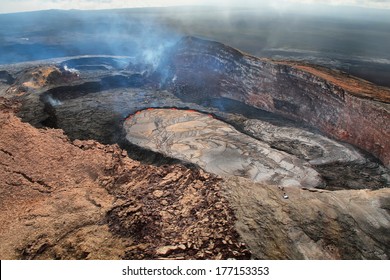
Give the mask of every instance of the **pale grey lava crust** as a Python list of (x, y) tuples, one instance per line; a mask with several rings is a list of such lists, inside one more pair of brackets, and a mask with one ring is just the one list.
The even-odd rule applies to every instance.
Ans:
[(166, 109), (150, 109), (139, 112), (128, 118), (124, 124), (128, 141), (132, 143), (166, 155), (196, 164), (207, 171), (224, 177), (239, 176), (247, 178), (253, 181), (283, 186), (308, 187), (317, 187), (323, 185), (320, 175), (306, 162), (286, 153), (272, 148), (267, 144), (242, 133), (238, 131), (233, 127), (208, 115), (193, 111)]
[[(324, 188), (326, 184), (319, 173), (313, 167), (323, 171), (332, 164), (344, 166), (346, 186), (350, 188), (358, 187), (360, 182), (352, 182), (358, 178), (357, 174), (348, 174), (348, 164), (352, 163), (363, 168), (368, 164), (367, 160), (356, 150), (352, 147), (299, 128), (289, 127), (281, 127), (259, 120), (251, 120), (245, 121), (243, 131), (247, 131), (248, 135), (239, 131), (230, 125), (209, 115), (191, 110), (179, 110), (173, 108), (169, 109), (149, 109), (138, 112), (127, 119), (124, 124), (127, 140), (135, 145), (198, 165), (207, 171), (223, 177), (237, 176), (247, 178), (255, 182), (278, 185), (284, 187), (311, 187)], [(377, 177), (386, 182), (386, 170), (382, 168), (383, 174)], [(379, 166), (371, 163), (372, 169)], [(283, 145), (285, 151), (281, 150)]]

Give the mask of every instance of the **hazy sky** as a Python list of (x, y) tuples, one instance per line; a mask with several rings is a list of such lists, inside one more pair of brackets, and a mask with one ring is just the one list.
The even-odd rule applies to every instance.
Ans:
[(6, 13), (50, 9), (104, 9), (119, 8), (142, 7), (174, 6), (177, 5), (207, 5), (230, 6), (258, 6), (264, 3), (277, 7), (288, 7), (291, 5), (296, 5), (299, 3), (323, 3), (335, 5), (349, 5), (358, 6), (390, 9), (390, 0), (274, 0), (270, 1), (260, 0), (180, 0), (132, 0), (128, 1), (118, 0), (0, 0), (0, 13)]

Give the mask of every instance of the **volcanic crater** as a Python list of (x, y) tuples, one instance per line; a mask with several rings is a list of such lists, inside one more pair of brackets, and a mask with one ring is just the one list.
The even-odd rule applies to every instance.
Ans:
[[(25, 131), (35, 134), (36, 144), (48, 140), (53, 146), (47, 157), (63, 157), (70, 167), (75, 164), (80, 171), (63, 171), (69, 179), (68, 187), (77, 194), (73, 187), (81, 184), (88, 196), (85, 201), (78, 201), (79, 207), (89, 209), (90, 217), (72, 221), (70, 227), (74, 229), (63, 236), (61, 225), (51, 226), (48, 234), (43, 228), (62, 215), (59, 210), (30, 214), (46, 217), (32, 229), (21, 212), (18, 225), (3, 229), (0, 234), (9, 243), (0, 253), (3, 258), (231, 258), (321, 258), (325, 259), (354, 258), (388, 259), (390, 255), (390, 172), (390, 117), (389, 90), (339, 72), (310, 65), (256, 58), (222, 44), (192, 37), (186, 37), (164, 52), (156, 65), (145, 64), (139, 57), (99, 56), (79, 56), (0, 66), (0, 93), (2, 97), (2, 129), (5, 133), (1, 142), (3, 177), (16, 173), (40, 189), (61, 182), (60, 178), (47, 180), (42, 170), (31, 170), (2, 156), (14, 158), (25, 149), (15, 145), (11, 152), (8, 141), (31, 137)], [(80, 162), (75, 163), (65, 154), (57, 155), (54, 148), (61, 143), (74, 152)], [(18, 184), (7, 179), (2, 185), (2, 198)], [(66, 186), (49, 187), (48, 193), (58, 197), (62, 191), (69, 192)], [(40, 157), (46, 152), (32, 146), (33, 151)], [(27, 234), (12, 238), (15, 229)], [(4, 199), (1, 210), (11, 211)], [(45, 206), (51, 200), (40, 193), (45, 198), (40, 203)], [(18, 203), (23, 204), (26, 198), (18, 196)], [(13, 114), (25, 122), (19, 124)], [(67, 210), (77, 213), (70, 205)], [(9, 124), (9, 117), (17, 124)], [(15, 249), (14, 242), (22, 245)], [(110, 241), (102, 244), (102, 238)], [(19, 137), (12, 132), (18, 130)]]

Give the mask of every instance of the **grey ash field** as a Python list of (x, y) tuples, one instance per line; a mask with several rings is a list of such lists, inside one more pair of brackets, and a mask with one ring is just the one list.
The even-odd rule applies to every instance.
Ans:
[(389, 259), (390, 253), (390, 126), (389, 53), (390, 41), (388, 13), (374, 9), (364, 16), (361, 9), (334, 11), (333, 16), (310, 15), (300, 12), (282, 14), (271, 11), (224, 10), (199, 8), (139, 9), (107, 11), (53, 11), (0, 15), (0, 110), (0, 219), (0, 259), (360, 259)]

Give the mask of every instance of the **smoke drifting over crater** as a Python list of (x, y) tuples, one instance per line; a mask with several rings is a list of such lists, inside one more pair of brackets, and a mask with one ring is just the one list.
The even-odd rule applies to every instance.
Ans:
[(275, 59), (304, 61), (344, 71), (384, 86), (390, 86), (389, 76), (390, 72), (390, 10), (382, 10), (348, 6), (337, 6), (317, 4), (298, 4), (292, 1), (278, 1), (267, 4), (263, 1), (239, 2), (243, 7), (232, 7), (238, 2), (232, 1), (218, 6), (191, 6), (129, 9), (106, 11), (57, 10), (0, 15), (0, 64), (4, 64), (58, 57), (81, 55), (109, 55), (133, 57), (143, 61), (147, 61), (151, 69), (155, 69), (161, 53), (178, 41), (181, 36), (189, 35), (219, 41), (254, 55)]
[[(149, 16), (148, 13), (138, 12), (128, 14), (119, 12), (108, 14), (104, 12), (62, 11), (43, 11), (45, 12), (0, 15), (0, 36), (2, 56), (0, 60), (1, 64), (77, 55), (107, 55), (136, 56), (154, 66), (158, 63), (158, 57), (165, 47), (176, 42), (179, 36), (171, 27), (160, 23), (156, 15)], [(29, 29), (32, 25), (37, 30), (30, 33)]]

